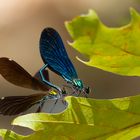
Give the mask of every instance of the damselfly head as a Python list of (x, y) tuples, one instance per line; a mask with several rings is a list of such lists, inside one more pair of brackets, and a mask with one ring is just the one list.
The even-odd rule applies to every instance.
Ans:
[(73, 86), (78, 90), (83, 91), (87, 94), (91, 93), (90, 92), (90, 88), (88, 87), (84, 87), (84, 85), (82, 81), (83, 80), (78, 79), (74, 79), (73, 82)]
[(73, 81), (73, 85), (76, 90), (80, 93), (86, 94), (84, 95), (87, 96), (90, 92), (90, 87), (84, 87), (84, 85), (82, 81), (83, 80), (78, 79), (74, 79)]
[(84, 89), (83, 88), (83, 84), (82, 80), (78, 79), (74, 79), (73, 81), (73, 85), (80, 90)]

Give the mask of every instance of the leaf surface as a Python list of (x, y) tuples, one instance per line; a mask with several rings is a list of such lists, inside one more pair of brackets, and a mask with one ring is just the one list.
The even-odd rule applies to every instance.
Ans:
[(80, 59), (79, 60), (88, 65), (94, 67), (110, 72), (121, 75), (132, 76), (140, 76), (140, 15), (133, 9), (130, 10), (131, 16), (131, 20), (129, 24), (118, 28), (114, 28), (108, 27), (102, 23), (96, 13), (92, 10), (90, 10), (88, 14), (79, 16), (73, 19), (73, 20), (65, 23), (66, 27), (71, 36), (74, 41), (73, 43), (70, 43), (70, 45), (80, 52), (88, 57), (89, 61), (86, 62)]
[(0, 135), (7, 140), (40, 140), (38, 139), (45, 140), (47, 139), (52, 140), (90, 140), (106, 140), (104, 139), (111, 140), (130, 140), (139, 136), (140, 136), (140, 108), (139, 110), (140, 102), (140, 96), (131, 96), (133, 97), (128, 97), (115, 99), (101, 100), (90, 99), (79, 97), (80, 98), (72, 97), (67, 97), (66, 100), (69, 104), (67, 109), (64, 112), (56, 114), (38, 113), (29, 114), (18, 117), (13, 121), (13, 124), (29, 128), (35, 131), (30, 135), (24, 136), (5, 130), (0, 130)]

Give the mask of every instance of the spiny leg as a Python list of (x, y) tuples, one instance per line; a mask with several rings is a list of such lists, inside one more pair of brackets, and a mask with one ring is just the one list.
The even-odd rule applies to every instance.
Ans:
[[(66, 102), (63, 98), (66, 96), (62, 96), (62, 98), (58, 98), (54, 95), (52, 95), (50, 99), (56, 99), (54, 103), (52, 109), (51, 107), (50, 113), (53, 111), (59, 99), (62, 99), (62, 102), (66, 108)], [(62, 89), (62, 93), (63, 92), (66, 92), (64, 88), (64, 91)], [(64, 93), (61, 94), (64, 95), (67, 93), (64, 94)]]
[(83, 93), (86, 98), (88, 98), (89, 93), (91, 92), (90, 87), (86, 87), (83, 89)]
[(65, 92), (66, 92), (65, 88), (65, 87), (68, 88), (72, 90), (72, 93), (68, 94), (66, 93), (68, 97), (69, 94), (70, 96), (75, 94), (76, 92), (76, 91), (72, 86), (68, 85), (63, 85), (63, 89), (65, 90), (62, 90), (62, 96), (64, 91)]
[(36, 112), (37, 113), (41, 112), (42, 109), (44, 105), (45, 101), (43, 100), (44, 101), (40, 101), (39, 106)]
[(51, 108), (50, 112), (51, 114), (56, 105), (58, 101), (58, 99), (56, 99), (54, 104), (52, 105), (54, 106)]
[(85, 98), (88, 98), (87, 94), (84, 90), (82, 93)]

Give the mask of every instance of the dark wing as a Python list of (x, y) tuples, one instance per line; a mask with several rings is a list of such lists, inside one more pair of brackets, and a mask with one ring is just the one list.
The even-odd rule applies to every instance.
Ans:
[(53, 71), (64, 78), (68, 80), (66, 81), (71, 81), (76, 78), (77, 79), (78, 77), (75, 69), (67, 54), (66, 49), (65, 51), (64, 45), (60, 36), (58, 33), (58, 32), (51, 28), (45, 28), (42, 32), (40, 40), (40, 50), (41, 56), (44, 62), (44, 63), (49, 65), (48, 67)]
[(38, 80), (30, 75), (27, 71), (14, 61), (8, 58), (3, 57), (1, 58), (0, 59), (0, 74), (8, 81), (15, 85), (20, 86), (26, 88), (38, 90), (46, 91), (50, 88), (48, 86), (42, 83)]
[[(50, 81), (49, 78), (49, 74), (48, 69), (44, 69), (46, 70), (43, 70), (43, 75), (45, 79), (45, 80)], [(41, 79), (40, 71), (38, 71), (34, 76), (34, 78), (38, 79), (41, 83), (42, 81), (42, 77)]]
[(34, 95), (24, 96), (14, 96), (2, 97), (0, 100), (0, 114), (7, 115), (16, 115), (21, 113), (27, 110), (35, 104), (40, 102), (43, 97), (47, 95), (45, 94), (32, 94)]

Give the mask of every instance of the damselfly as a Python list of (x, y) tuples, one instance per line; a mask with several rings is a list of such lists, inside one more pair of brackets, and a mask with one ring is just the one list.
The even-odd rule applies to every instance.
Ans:
[(57, 86), (51, 83), (45, 79), (43, 75), (43, 71), (47, 68), (64, 78), (65, 81), (69, 84), (75, 94), (76, 93), (80, 94), (82, 93), (86, 96), (89, 92), (89, 87), (84, 87), (82, 80), (79, 79), (76, 71), (73, 65), (68, 56), (61, 38), (57, 31), (52, 28), (45, 28), (42, 32), (40, 39), (40, 53), (43, 60), (45, 64), (39, 71), (43, 82), (58, 90), (61, 94), (62, 92), (62, 90)]

